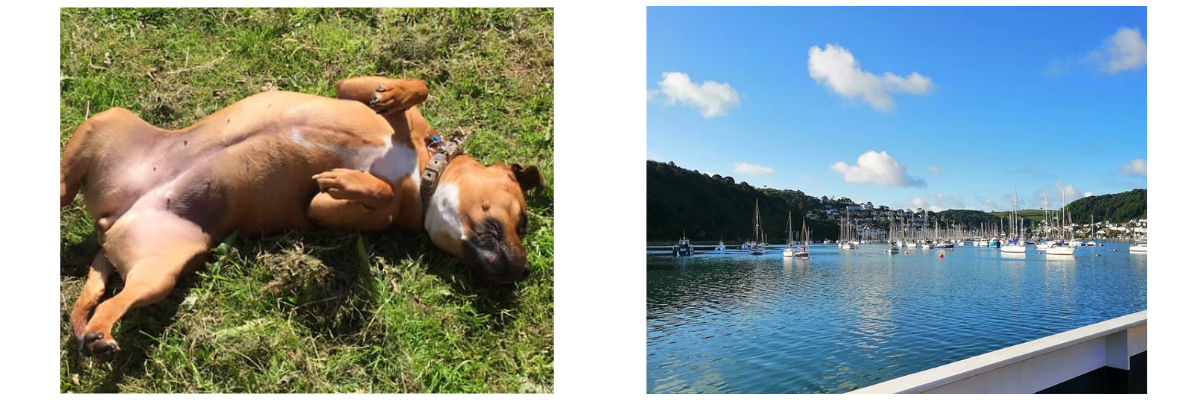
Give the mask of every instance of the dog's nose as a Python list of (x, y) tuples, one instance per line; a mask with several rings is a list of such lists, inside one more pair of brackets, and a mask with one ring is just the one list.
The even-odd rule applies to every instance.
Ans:
[(526, 263), (522, 271), (521, 278), (522, 280), (528, 277), (530, 273), (530, 269), (528, 263)]

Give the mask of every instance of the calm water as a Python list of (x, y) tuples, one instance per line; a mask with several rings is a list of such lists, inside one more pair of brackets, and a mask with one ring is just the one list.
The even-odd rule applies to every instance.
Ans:
[(883, 253), (883, 245), (865, 245), (860, 250), (844, 251), (830, 245), (813, 245), (811, 260), (784, 260), (779, 252), (762, 256), (740, 255), (700, 255), (691, 257), (647, 256), (647, 389), (653, 393), (841, 393), (1046, 336), (1147, 309), (1146, 255), (1128, 253), (1128, 243), (1106, 243), (1104, 247), (1080, 247), (1074, 258), (1036, 254), (1031, 245), (1026, 255), (1001, 254), (998, 249), (961, 247), (950, 250), (909, 250), (909, 255)]

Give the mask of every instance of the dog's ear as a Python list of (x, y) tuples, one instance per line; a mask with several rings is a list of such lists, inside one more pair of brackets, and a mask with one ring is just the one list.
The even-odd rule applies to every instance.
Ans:
[(523, 191), (527, 191), (535, 188), (539, 190), (544, 189), (546, 184), (540, 173), (540, 172), (536, 166), (523, 167), (518, 164), (511, 164), (511, 168), (518, 183)]

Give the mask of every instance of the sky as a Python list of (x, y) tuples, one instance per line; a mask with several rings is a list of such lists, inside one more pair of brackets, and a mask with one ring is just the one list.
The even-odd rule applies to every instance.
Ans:
[(894, 208), (1005, 210), (1012, 208), (1014, 189), (1021, 209), (1059, 208), (1065, 191), (1068, 202), (1085, 196), (1118, 193), (1147, 186), (1147, 20), (1145, 7), (885, 7), (677, 8), (651, 7), (647, 11), (647, 158), (764, 187), (801, 190), (812, 196), (844, 197)]

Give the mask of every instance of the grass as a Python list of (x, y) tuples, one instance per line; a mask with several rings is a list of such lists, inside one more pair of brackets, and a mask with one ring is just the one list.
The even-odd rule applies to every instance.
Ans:
[[(511, 286), (494, 286), (472, 276), (470, 270), (434, 247), (427, 237), (394, 230), (379, 232), (294, 232), (275, 236), (230, 238), (214, 249), (202, 271), (183, 279), (166, 301), (130, 311), (112, 331), (123, 349), (111, 364), (79, 357), (68, 320), (91, 258), (98, 250), (92, 219), (82, 211), (80, 198), (61, 212), (61, 392), (552, 392), (553, 384), (553, 11), (547, 10), (473, 9), (63, 9), (61, 13), (61, 144), (90, 115), (112, 107), (126, 107), (156, 126), (176, 130), (251, 94), (275, 89), (333, 96), (335, 81), (360, 74), (420, 78), (430, 87), (430, 97), (421, 110), (433, 126), (446, 133), (461, 125), (476, 132), (465, 150), (485, 163), (508, 162), (539, 166), (549, 187), (528, 198), (531, 226), (525, 242), (533, 272), (527, 280)], [(109, 295), (119, 290), (119, 279), (113, 278)]]

